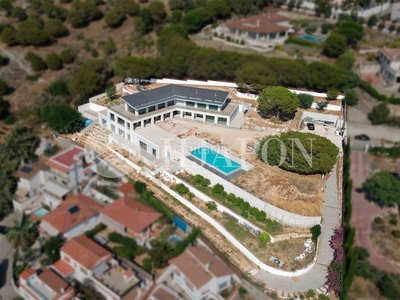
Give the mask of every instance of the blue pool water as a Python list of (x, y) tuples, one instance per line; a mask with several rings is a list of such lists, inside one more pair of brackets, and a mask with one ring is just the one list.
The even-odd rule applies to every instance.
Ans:
[(317, 37), (310, 35), (305, 34), (298, 37), (301, 39), (302, 39), (315, 42), (322, 42), (326, 39), (318, 37)]
[(191, 155), (203, 161), (212, 167), (213, 167), (217, 169), (225, 174), (228, 174), (239, 169), (240, 169), (241, 165), (238, 163), (228, 158), (223, 155), (218, 153), (207, 147), (201, 147), (191, 152)]
[(168, 240), (173, 243), (179, 242), (183, 240), (182, 238), (176, 235), (174, 235), (170, 237), (169, 238)]
[(38, 215), (36, 216), (41, 217), (48, 213), (48, 211), (46, 209), (42, 208), (38, 209), (40, 210), (35, 211), (35, 215)]
[(84, 118), (84, 127), (86, 127), (90, 125), (93, 121), (87, 118)]

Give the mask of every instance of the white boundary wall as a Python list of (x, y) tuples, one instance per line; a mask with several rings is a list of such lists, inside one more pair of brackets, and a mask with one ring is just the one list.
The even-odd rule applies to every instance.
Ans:
[(229, 87), (238, 88), (237, 84), (228, 82), (214, 81), (209, 80), (209, 81), (188, 80), (180, 80), (164, 78), (162, 79), (156, 79), (155, 82), (158, 83), (172, 84), (189, 85), (195, 85), (214, 86)]
[(214, 184), (218, 183), (222, 185), (227, 193), (232, 193), (238, 197), (241, 197), (251, 205), (261, 210), (265, 211), (268, 218), (275, 220), (285, 225), (299, 227), (310, 227), (321, 223), (321, 217), (311, 217), (303, 216), (288, 212), (272, 205), (254, 196), (233, 184), (219, 176), (211, 172), (188, 159), (183, 157), (180, 163), (181, 167), (191, 174), (199, 174), (208, 179)]

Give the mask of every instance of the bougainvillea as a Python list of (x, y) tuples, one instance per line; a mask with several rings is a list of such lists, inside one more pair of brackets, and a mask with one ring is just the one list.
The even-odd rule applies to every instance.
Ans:
[(328, 285), (328, 292), (334, 292), (339, 298), (342, 290), (343, 280), (343, 269), (344, 255), (343, 244), (344, 232), (343, 228), (337, 228), (332, 236), (330, 241), (330, 245), (334, 250), (334, 259), (328, 268), (327, 280), (325, 284)]

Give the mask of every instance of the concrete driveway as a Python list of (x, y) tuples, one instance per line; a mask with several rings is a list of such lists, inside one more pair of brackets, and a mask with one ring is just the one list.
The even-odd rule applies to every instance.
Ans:
[[(12, 276), (12, 261), (14, 250), (11, 245), (7, 241), (5, 235), (0, 234), (0, 299), (5, 300), (13, 299), (19, 296), (14, 290), (11, 284)], [(10, 227), (15, 226), (15, 221), (21, 222), (21, 216), (15, 213), (8, 216), (0, 223), (2, 226), (6, 226)]]

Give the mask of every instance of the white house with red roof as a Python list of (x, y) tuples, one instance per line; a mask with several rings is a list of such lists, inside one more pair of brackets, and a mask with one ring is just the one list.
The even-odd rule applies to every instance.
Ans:
[(134, 238), (139, 245), (144, 245), (152, 239), (153, 237), (152, 231), (155, 230), (158, 225), (158, 221), (162, 216), (162, 214), (147, 206), (137, 201), (126, 195), (124, 195), (113, 203), (108, 205), (101, 210), (100, 221), (109, 227), (114, 229), (122, 234), (126, 234)]
[(157, 285), (163, 283), (179, 293), (183, 298), (190, 299), (224, 299), (220, 293), (226, 289), (233, 289), (233, 282), (239, 285), (240, 279), (219, 257), (215, 255), (206, 248), (202, 246), (188, 247), (181, 255), (171, 260), (168, 267), (162, 273), (157, 280)]
[(396, 84), (400, 84), (400, 49), (396, 48), (391, 49), (387, 48), (382, 48), (379, 52), (379, 61), (381, 68), (380, 72), (387, 83), (391, 85)]
[(112, 253), (84, 235), (80, 235), (71, 239), (64, 245), (60, 248), (60, 260), (52, 265), (52, 269), (68, 281), (75, 279), (83, 283), (90, 280), (92, 286), (108, 300), (119, 300), (142, 299), (144, 294), (151, 288), (152, 282), (143, 279), (136, 271), (112, 258)]
[(99, 214), (103, 206), (91, 198), (83, 194), (79, 193), (68, 198), (57, 207), (57, 208), (43, 216), (41, 223), (39, 225), (39, 232), (42, 237), (47, 238), (54, 236), (60, 236), (67, 239), (71, 238), (84, 233), (86, 231), (91, 229), (98, 224), (99, 218)]
[(43, 267), (41, 269), (35, 270), (30, 268), (24, 271), (20, 274), (19, 281), (19, 294), (26, 300), (40, 300), (44, 299), (53, 300), (66, 300), (71, 299), (74, 295), (74, 289), (70, 284), (49, 268)]

